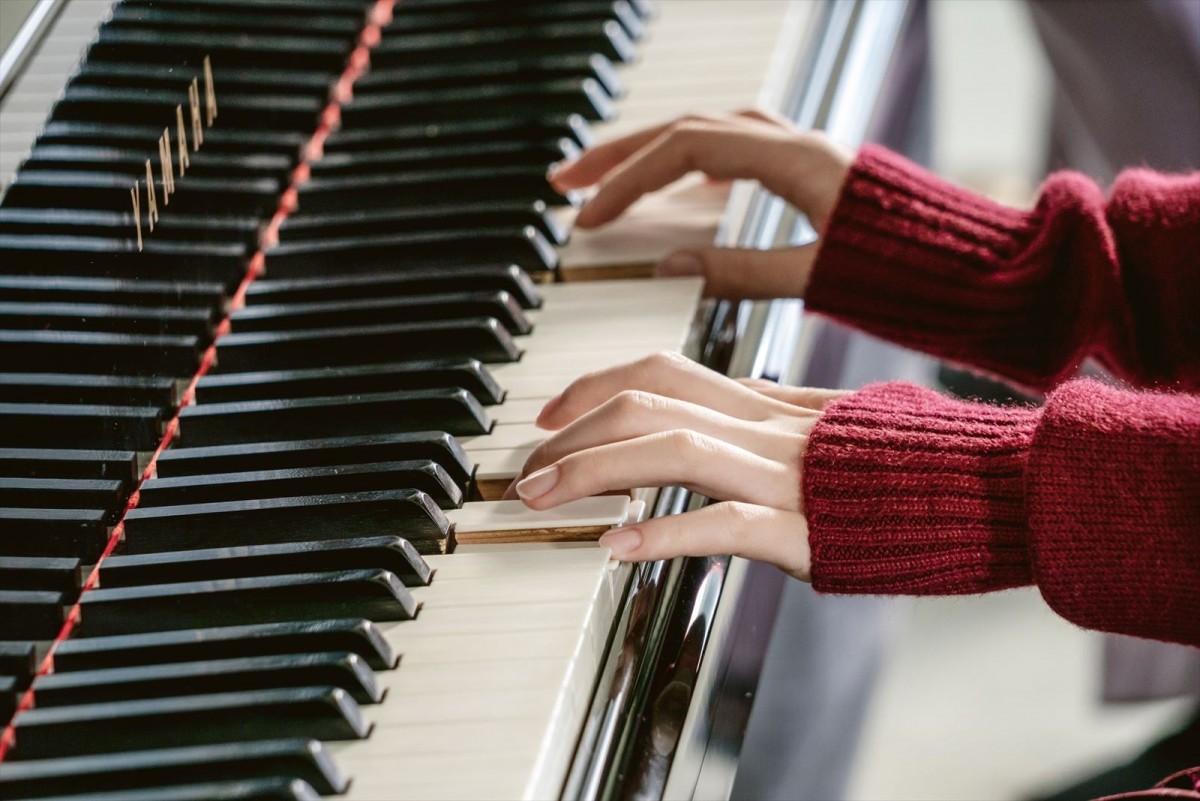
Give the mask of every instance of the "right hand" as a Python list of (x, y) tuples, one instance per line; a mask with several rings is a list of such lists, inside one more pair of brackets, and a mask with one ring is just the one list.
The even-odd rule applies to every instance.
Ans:
[[(615, 219), (641, 196), (661, 188), (696, 169), (717, 180), (754, 179), (804, 213), (819, 232), (825, 228), (855, 154), (818, 132), (805, 132), (776, 117), (754, 110), (719, 117), (687, 116), (598, 145), (575, 160), (552, 168), (549, 179), (560, 192), (600, 184), (597, 193), (583, 206), (575, 221), (582, 228), (598, 227)], [(799, 247), (764, 250), (713, 247), (675, 251), (658, 268), (659, 275), (704, 275), (707, 296), (741, 298), (803, 297), (813, 267), (817, 242)]]

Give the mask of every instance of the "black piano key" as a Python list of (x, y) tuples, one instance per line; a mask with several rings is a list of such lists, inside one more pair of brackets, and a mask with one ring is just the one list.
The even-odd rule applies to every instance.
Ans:
[(21, 478), (0, 476), (0, 506), (38, 508), (98, 508), (107, 511), (109, 523), (115, 523), (127, 497), (128, 489), (124, 481), (109, 479)]
[(0, 508), (0, 554), (7, 556), (75, 556), (87, 563), (94, 563), (108, 542), (107, 513), (102, 509), (68, 509)]
[[(233, 14), (226, 8), (206, 8), (202, 6), (180, 7), (123, 3), (114, 7), (111, 17), (105, 24), (111, 28), (127, 27), (162, 31), (164, 38), (172, 36), (178, 31), (238, 30), (276, 32), (280, 31), (306, 33), (313, 30), (313, 20), (307, 16), (273, 11), (270, 7), (257, 8), (243, 4), (236, 9), (240, 13)], [(365, 23), (361, 16), (321, 14), (320, 31), (324, 34), (338, 33), (350, 38), (356, 37)], [(214, 68), (214, 84), (224, 87)]]
[(324, 740), (352, 740), (365, 738), (372, 727), (364, 719), (357, 703), (344, 690), (328, 687), (237, 692), (32, 709), (19, 714), (14, 721), (16, 740), (10, 756), (18, 760), (118, 752), (252, 741), (293, 736), (312, 737)]
[(434, 88), (450, 86), (521, 82), (530, 83), (567, 78), (595, 80), (612, 99), (624, 95), (624, 87), (611, 61), (602, 55), (591, 53), (566, 54), (546, 57), (524, 56), (520, 53), (512, 53), (501, 59), (457, 64), (441, 64), (435, 63), (386, 69), (372, 69), (355, 82), (354, 93), (356, 97), (362, 97), (378, 92), (394, 91), (398, 89)]
[(564, 197), (546, 180), (546, 166), (541, 164), (506, 166), (449, 167), (436, 170), (423, 169), (382, 171), (364, 175), (317, 176), (299, 187), (299, 208), (306, 212), (340, 211), (350, 203), (374, 207), (411, 207), (467, 200), (476, 197), (495, 197), (532, 202), (538, 200), (557, 206), (580, 200), (577, 193)]
[[(163, 427), (162, 412), (159, 408), (128, 406), (95, 406), (64, 404), (0, 403), (0, 444), (11, 447), (28, 447), (57, 444), (65, 446), (73, 445), (94, 448), (132, 449), (141, 451), (154, 450), (161, 440)], [(4, 346), (4, 337), (0, 334), (0, 347)]]
[(353, 275), (329, 275), (311, 278), (277, 279), (273, 277), (256, 280), (247, 288), (246, 305), (305, 302), (439, 293), (449, 291), (505, 291), (517, 300), (523, 309), (539, 308), (542, 301), (539, 292), (527, 273), (515, 264), (489, 264), (418, 268)]
[(393, 490), (175, 506), (132, 509), (125, 517), (125, 553), (137, 554), (181, 550), (345, 538), (393, 533), (405, 536), (423, 553), (437, 552), (443, 547), (450, 525), (444, 514), (428, 496), (416, 490)]
[(251, 443), (227, 446), (171, 448), (160, 454), (157, 464), (157, 474), (160, 478), (176, 476), (199, 476), (211, 474), (391, 461), (428, 460), (435, 462), (458, 484), (462, 485), (471, 478), (474, 466), (453, 436), (441, 431), (408, 432), (350, 437)]
[(0, 448), (0, 474), (17, 477), (38, 478), (96, 478), (135, 481), (140, 474), (136, 453), (129, 450), (113, 451), (70, 449)]
[(60, 592), (37, 590), (14, 590), (0, 589), (0, 608), (5, 612), (0, 618), (0, 639), (7, 640), (32, 639), (53, 639), (58, 633), (64, 621), (64, 605), (66, 601)]
[(342, 121), (347, 127), (393, 123), (410, 123), (423, 120), (437, 124), (449, 119), (495, 115), (517, 106), (533, 114), (551, 116), (577, 114), (591, 121), (610, 121), (615, 115), (612, 99), (601, 84), (593, 78), (562, 78), (550, 81), (384, 91), (380, 90), (364, 95), (358, 95), (342, 108)]
[[(81, 561), (73, 557), (22, 557), (0, 556), (0, 589), (9, 590), (41, 590), (61, 593), (67, 600), (73, 600), (82, 585), (83, 577)], [(1, 665), (0, 672), (5, 672)]]
[[(512, 201), (498, 198), (473, 200), (447, 206), (431, 205), (417, 207), (381, 208), (361, 208), (321, 213), (298, 212), (289, 216), (280, 227), (281, 242), (304, 240), (376, 235), (382, 232), (393, 234), (405, 231), (422, 232), (445, 230), (490, 228), (521, 229), (530, 225), (550, 242), (561, 245), (566, 242), (568, 231), (542, 201)], [(317, 163), (327, 165), (326, 169), (312, 171), (314, 175), (368, 172), (374, 167), (373, 160), (362, 153), (341, 153)], [(373, 153), (386, 169), (389, 155), (395, 151)]]
[[(50, 121), (43, 127), (36, 144), (69, 144), (147, 147), (153, 152), (162, 133), (162, 125), (136, 125), (121, 123), (86, 121)], [(252, 153), (278, 153), (298, 162), (312, 131), (275, 131), (268, 137), (264, 137), (261, 131), (217, 125), (204, 131), (204, 147), (206, 151)]]
[[(135, 228), (131, 212), (105, 211), (80, 209), (28, 208), (0, 206), (0, 231), (7, 234), (56, 235), (91, 237), (126, 238)], [(238, 241), (249, 247), (257, 245), (262, 222), (251, 216), (182, 214), (171, 208), (171, 213), (161, 216), (155, 226), (154, 238), (185, 241), (220, 242)], [(170, 297), (174, 284), (166, 284), (167, 297), (177, 305), (197, 305), (188, 299), (204, 291), (200, 298), (200, 305), (215, 305), (222, 292), (221, 285), (195, 286), (184, 285), (174, 291), (175, 297)], [(23, 297), (10, 294), (12, 277), (0, 275), (0, 289), (9, 300), (47, 300), (93, 302), (100, 300), (91, 291), (76, 296), (62, 295), (52, 291), (43, 296)], [(107, 302), (127, 303), (132, 301), (122, 298), (103, 298)], [(39, 289), (51, 279), (39, 279), (32, 288)], [(290, 169), (292, 160), (278, 156), (282, 161)], [(153, 289), (153, 285), (139, 294), (146, 295)], [(23, 284), (20, 289), (27, 291), (31, 288)], [(48, 290), (60, 289), (51, 285)], [(130, 291), (135, 287), (121, 287)]]
[[(225, 95), (268, 92), (275, 94), (299, 94), (322, 98), (327, 97), (333, 78), (328, 70), (266, 69), (224, 64), (212, 64), (214, 84), (222, 99)], [(104, 87), (111, 86), (154, 89), (168, 89), (185, 92), (194, 75), (187, 70), (164, 70), (160, 65), (132, 62), (90, 61), (84, 63), (70, 80), (71, 84)]]
[(40, 677), (34, 688), (39, 708), (177, 696), (301, 687), (328, 686), (341, 688), (361, 704), (379, 703), (384, 694), (369, 666), (355, 654), (345, 651), (232, 659), (59, 673)]
[(498, 142), (502, 141), (537, 142), (566, 138), (582, 149), (591, 146), (597, 141), (586, 120), (578, 115), (543, 117), (523, 113), (515, 108), (503, 116), (468, 120), (453, 119), (440, 122), (435, 125), (402, 125), (363, 126), (335, 131), (326, 141), (324, 150), (326, 154), (345, 152), (367, 152), (384, 148), (421, 147), (459, 143)]
[[(130, 209), (134, 175), (112, 171), (32, 170), (18, 172), (9, 185), (4, 202), (13, 206), (83, 208), (105, 211), (125, 211)], [(166, 213), (177, 211), (188, 213), (204, 212), (255, 215), (268, 215), (276, 210), (282, 186), (279, 178), (261, 177), (209, 177), (188, 175), (180, 180), (170, 198), (170, 208), (163, 207), (159, 210)], [(156, 195), (162, 199), (161, 176), (155, 171)], [(146, 191), (143, 186), (142, 203), (148, 203)]]
[(19, 403), (79, 404), (97, 406), (147, 406), (164, 410), (176, 408), (181, 401), (182, 382), (170, 376), (123, 376), (39, 373), (0, 373), (0, 402)]
[[(6, 300), (89, 303), (104, 302), (126, 305), (145, 306), (207, 307), (223, 312), (227, 303), (222, 283), (194, 283), (48, 275), (0, 275), (0, 291)], [(0, 218), (7, 212), (15, 213), (53, 211), (0, 208)], [(52, 210), (73, 215), (76, 211)]]
[[(122, 29), (102, 26), (87, 52), (87, 60), (113, 60), (178, 65), (183, 61), (189, 62), (198, 76), (203, 57), (211, 57), (211, 64), (234, 63), (242, 66), (285, 67), (293, 66), (304, 69), (326, 69), (335, 75), (340, 74), (353, 42), (344, 37), (313, 35), (298, 36), (267, 33), (245, 33), (235, 30), (224, 32), (175, 32), (167, 39), (154, 30)], [(180, 101), (176, 98), (165, 109)], [(223, 101), (218, 108), (223, 113)]]
[(635, 56), (635, 47), (620, 24), (611, 20), (586, 20), (553, 24), (507, 25), (477, 30), (457, 30), (433, 33), (406, 33), (402, 31), (388, 31), (373, 50), (371, 56), (372, 64), (384, 68), (410, 64), (464, 62), (501, 58), (513, 52), (523, 52), (544, 56), (584, 52), (601, 54), (616, 62), (630, 62)]
[(65, 372), (96, 372), (126, 375), (154, 375), (189, 376), (194, 374), (200, 362), (201, 344), (196, 336), (92, 332), (0, 330), (0, 371), (27, 372), (41, 372), (50, 365)]
[[(507, 331), (498, 321), (490, 318), (469, 318), (457, 321), (440, 321), (280, 332), (233, 333), (221, 338), (217, 354), (218, 368), (223, 372), (258, 371), (268, 369), (309, 368), (376, 363), (381, 355), (398, 356), (417, 354), (424, 358), (475, 358), (486, 363), (516, 362), (522, 352)], [(0, 346), (5, 336), (0, 332)]]
[(385, 570), (373, 569), (294, 574), (90, 590), (80, 597), (80, 626), (84, 637), (218, 626), (242, 626), (274, 622), (283, 616), (293, 620), (324, 620), (350, 616), (362, 616), (375, 621), (409, 620), (416, 615), (418, 606), (410, 593), (394, 575)]
[(375, 0), (124, 0), (129, 6), (148, 6), (156, 8), (191, 8), (222, 11), (239, 15), (286, 12), (308, 22), (313, 22), (315, 17), (344, 17), (352, 19), (361, 25), (365, 22), (367, 13), (374, 5)]
[[(106, 120), (114, 116), (133, 124), (152, 124), (170, 116), (163, 113), (181, 102), (180, 90), (132, 89), (117, 87), (95, 87), (70, 83), (63, 94), (54, 104), (50, 113), (54, 120)], [(314, 129), (325, 103), (324, 98), (300, 95), (255, 94), (229, 94), (221, 93), (219, 111), (221, 123), (244, 129)], [(179, 188), (186, 195), (193, 177), (190, 167)], [(100, 36), (101, 43), (111, 29), (102, 29)], [(136, 171), (136, 161), (128, 161), (130, 171)]]
[[(81, 236), (11, 234), (0, 238), (0, 252), (6, 273), (28, 276), (52, 275), (108, 279), (150, 279), (158, 284), (175, 279), (187, 282), (217, 282), (228, 286), (240, 281), (246, 272), (249, 259), (246, 246), (237, 242), (185, 242), (157, 239), (144, 230), (143, 251), (137, 251), (135, 232), (131, 227), (125, 239)], [(126, 190), (125, 201), (130, 200)]]
[[(267, 305), (261, 304), (236, 310), (230, 317), (233, 332), (288, 330), (346, 325), (382, 324), (423, 320), (459, 319), (465, 317), (490, 317), (498, 320), (513, 334), (528, 334), (533, 328), (517, 302), (505, 292), (462, 292), (422, 295), (410, 297), (380, 297), (372, 299), (338, 300)], [(5, 304), (0, 303), (0, 315)]]
[(13, 302), (0, 301), (0, 327), (7, 329), (43, 329), (179, 335), (194, 335), (206, 341), (212, 338), (216, 322), (214, 311), (200, 307), (160, 307), (128, 306), (91, 303)]
[[(327, 620), (280, 622), (243, 626), (218, 627), (99, 637), (72, 638), (59, 644), (55, 654), (55, 671), (60, 672), (193, 661), (329, 651), (354, 652), (375, 670), (395, 669), (400, 659), (374, 623), (362, 618), (340, 618)], [(4, 652), (0, 642), (0, 656)]]
[(14, 713), (23, 690), (18, 687), (16, 677), (0, 673), (0, 722), (6, 723)]
[(0, 641), (0, 674), (14, 677), (19, 690), (28, 687), (38, 667), (36, 643), (29, 641)]
[(207, 375), (201, 378), (196, 387), (196, 401), (198, 405), (227, 402), (325, 396), (333, 390), (343, 393), (375, 393), (405, 390), (463, 388), (485, 406), (500, 403), (504, 393), (486, 367), (476, 360), (462, 360), (435, 360), (330, 368)]
[[(36, 145), (20, 166), (21, 170), (67, 170), (116, 171), (131, 175), (144, 176), (144, 165), (147, 155), (145, 149), (74, 145), (48, 145)], [(190, 154), (185, 176), (229, 177), (246, 176), (252, 177), (266, 176), (284, 180), (294, 165), (291, 159), (281, 154), (253, 154), (212, 152), (205, 149)], [(177, 176), (180, 188), (186, 190), (188, 178)], [(177, 235), (178, 227), (168, 224), (167, 228)], [(95, 102), (103, 104), (103, 98), (98, 96)], [(163, 235), (156, 223), (156, 235)]]
[(480, 435), (489, 433), (492, 423), (484, 409), (465, 389), (449, 388), (307, 398), (194, 405), (184, 408), (180, 415), (180, 439), (185, 447), (221, 445), (268, 440), (290, 440), (328, 436), (351, 436), (382, 432), (440, 430), (455, 435)]
[(291, 738), (183, 748), (154, 748), (150, 750), (107, 755), (6, 762), (0, 774), (0, 795), (7, 799), (20, 799), (75, 792), (83, 788), (100, 792), (209, 782), (218, 777), (223, 780), (251, 780), (284, 777), (302, 779), (324, 796), (345, 792), (349, 783), (319, 741)]
[(396, 536), (377, 536), (360, 538), (136, 555), (114, 555), (107, 558), (100, 567), (100, 585), (106, 588), (300, 573), (318, 570), (385, 569), (407, 586), (428, 585), (432, 572), (427, 563), (407, 540)]
[(483, 29), (515, 23), (535, 24), (552, 22), (614, 20), (620, 23), (628, 36), (633, 39), (640, 39), (645, 29), (643, 21), (628, 3), (623, 1), (598, 3), (565, 1), (546, 4), (494, 4), (482, 3), (460, 4), (452, 3), (431, 5), (406, 3), (397, 8), (393, 20), (385, 29), (385, 36), (403, 32), (407, 33), (475, 28)]
[(536, 227), (525, 226), (511, 228), (455, 229), (389, 234), (371, 234), (315, 240), (288, 240), (271, 247), (266, 252), (267, 269), (273, 276), (287, 278), (321, 276), (336, 271), (352, 274), (410, 267), (422, 268), (441, 262), (452, 266), (500, 261), (515, 264), (529, 272), (551, 271), (558, 263), (557, 253)]
[(51, 796), (41, 801), (317, 801), (321, 797), (312, 786), (303, 780), (285, 777), (210, 782), (169, 787), (158, 786), (143, 789)]
[[(430, 461), (407, 461), (300, 468), (153, 479), (143, 484), (139, 492), (139, 507), (150, 507), (260, 499), (264, 498), (410, 488), (425, 492), (442, 509), (460, 508), (463, 500), (463, 488), (457, 485), (441, 467)], [(6, 479), (0, 479), (0, 488)]]

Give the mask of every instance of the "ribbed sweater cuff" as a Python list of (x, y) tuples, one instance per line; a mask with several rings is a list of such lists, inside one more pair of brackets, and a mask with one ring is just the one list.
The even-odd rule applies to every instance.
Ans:
[[(1042, 296), (1053, 264), (1052, 259), (1030, 257), (1051, 242), (1043, 230), (1044, 208), (1028, 212), (1003, 206), (955, 186), (882, 147), (865, 146), (850, 170), (822, 240), (805, 298), (807, 307), (900, 344), (1004, 375), (1027, 386), (1045, 388), (1053, 384), (1066, 364), (1075, 360), (1076, 337), (1068, 330), (1075, 316), (1069, 307), (1050, 313), (1033, 301)], [(1083, 302), (1083, 292), (1067, 304)]]
[(1025, 468), (1039, 413), (1031, 408), (1005, 408), (959, 402), (912, 384), (888, 383), (869, 386), (829, 406), (810, 437), (803, 465), (803, 494), (812, 555), (812, 577), (815, 588), (825, 592), (897, 594), (954, 594), (982, 592), (1032, 583), (1024, 491)]

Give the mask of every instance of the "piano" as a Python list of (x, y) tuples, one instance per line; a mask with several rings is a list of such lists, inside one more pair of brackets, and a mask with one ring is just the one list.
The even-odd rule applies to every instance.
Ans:
[(0, 63), (0, 725), (0, 797), (100, 799), (727, 798), (780, 583), (737, 558), (691, 559), (633, 566), (613, 563), (593, 542), (608, 527), (705, 503), (682, 488), (636, 489), (536, 514), (498, 498), (539, 439), (536, 411), (577, 374), (668, 349), (734, 374), (820, 382), (810, 357), (821, 322), (802, 317), (799, 302), (704, 302), (694, 279), (651, 280), (648, 269), (669, 248), (693, 241), (765, 247), (813, 235), (803, 220), (755, 186), (683, 181), (603, 232), (570, 232), (577, 197), (561, 197), (544, 181), (546, 167), (597, 140), (687, 111), (762, 106), (860, 142), (887, 87), (908, 4), (889, 0), (818, 3), (602, 0), (513, 4), (466, 0), (41, 0)]

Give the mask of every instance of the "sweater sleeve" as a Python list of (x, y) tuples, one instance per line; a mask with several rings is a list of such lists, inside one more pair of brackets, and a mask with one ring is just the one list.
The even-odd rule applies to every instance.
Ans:
[(830, 405), (813, 432), (804, 458), (803, 493), (810, 538), (813, 586), (824, 592), (962, 595), (1036, 583), (1050, 607), (1068, 620), (1085, 627), (1200, 646), (1200, 397), (1118, 390), (1093, 381), (1070, 381), (1052, 393), (1043, 407), (997, 407), (953, 400), (912, 384), (875, 384)]
[(806, 296), (809, 308), (905, 346), (992, 372), (1042, 392), (1074, 375), (1083, 359), (1096, 356), (1111, 371), (1136, 385), (1200, 389), (1200, 263), (1200, 172), (1178, 177), (1131, 169), (1118, 177), (1108, 201), (1094, 183), (1078, 173), (1056, 173), (1045, 182), (1034, 210), (1022, 211), (1000, 205), (949, 184), (883, 148), (867, 146), (852, 166), (823, 238)]

